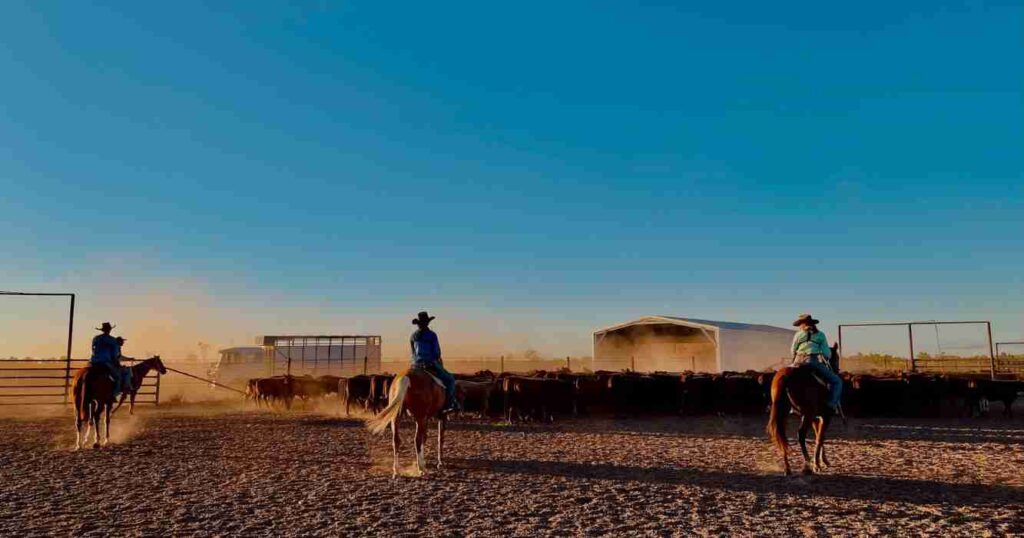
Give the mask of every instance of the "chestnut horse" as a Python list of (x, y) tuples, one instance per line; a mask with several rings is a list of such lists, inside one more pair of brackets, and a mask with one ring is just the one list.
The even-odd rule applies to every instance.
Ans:
[[(72, 381), (72, 391), (75, 407), (76, 449), (81, 448), (83, 423), (85, 427), (85, 438), (87, 442), (90, 425), (95, 429), (93, 448), (100, 447), (100, 419), (105, 416), (105, 437), (102, 445), (108, 444), (110, 437), (110, 420), (114, 403), (114, 385), (106, 368), (95, 368), (87, 366), (77, 371)], [(131, 367), (133, 380), (137, 378), (136, 372), (156, 368), (162, 373), (166, 371), (158, 355)]]
[[(803, 474), (811, 474), (820, 472), (829, 465), (824, 450), (824, 436), (832, 415), (827, 406), (829, 396), (827, 387), (815, 377), (810, 367), (790, 366), (777, 371), (771, 384), (771, 403), (769, 420), (767, 426), (767, 433), (782, 456), (786, 476), (792, 473), (788, 459), (788, 447), (785, 430), (785, 424), (791, 409), (801, 417), (798, 438), (804, 458)], [(807, 431), (813, 426), (815, 435), (814, 460), (810, 458), (806, 445)], [(832, 345), (833, 364), (838, 364), (838, 345)]]
[(389, 405), (366, 423), (370, 431), (377, 434), (381, 433), (390, 425), (392, 430), (393, 452), (393, 478), (398, 476), (399, 420), (403, 410), (412, 415), (416, 423), (415, 450), (417, 461), (417, 469), (414, 476), (421, 476), (427, 471), (424, 456), (424, 446), (427, 434), (427, 422), (430, 417), (438, 417), (437, 467), (442, 468), (443, 443), (446, 420), (440, 413), (446, 401), (446, 393), (439, 381), (421, 368), (413, 366), (393, 379), (389, 393)]
[(134, 415), (134, 406), (136, 397), (139, 389), (144, 379), (152, 369), (156, 369), (159, 374), (164, 375), (167, 371), (159, 356), (154, 357), (140, 362), (130, 367), (131, 377), (131, 389), (127, 391), (122, 392), (117, 404), (111, 413), (115, 413), (122, 406), (127, 396), (130, 405), (129, 410), (130, 415)]

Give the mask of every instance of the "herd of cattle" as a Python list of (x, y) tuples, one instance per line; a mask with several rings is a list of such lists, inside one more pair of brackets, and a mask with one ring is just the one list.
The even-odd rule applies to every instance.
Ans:
[[(552, 421), (557, 416), (608, 414), (619, 416), (636, 416), (642, 414), (765, 414), (770, 400), (770, 388), (774, 372), (728, 372), (720, 374), (690, 373), (645, 373), (600, 371), (592, 374), (538, 371), (523, 375), (482, 371), (471, 375), (457, 374), (457, 393), (465, 412), (503, 418), (511, 422), (518, 420)], [(1005, 416), (1010, 416), (1013, 402), (1024, 389), (1024, 381), (997, 380), (941, 375), (905, 374), (886, 376), (844, 374), (843, 409), (848, 416), (971, 416), (988, 414), (990, 402), (1001, 402)], [(347, 376), (280, 376), (248, 380), (246, 395), (258, 405), (282, 405), (288, 409), (295, 399), (306, 402), (335, 396), (347, 415), (353, 406), (374, 413), (387, 406), (392, 374)]]

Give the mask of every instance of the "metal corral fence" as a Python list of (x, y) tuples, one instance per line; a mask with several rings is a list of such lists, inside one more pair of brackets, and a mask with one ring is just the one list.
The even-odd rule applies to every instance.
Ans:
[(1024, 377), (1024, 341), (1005, 341), (995, 343), (995, 350), (997, 369), (1001, 371), (1006, 371), (1011, 372), (1020, 377)]
[[(840, 348), (841, 361), (840, 368), (846, 371), (903, 371), (948, 374), (983, 374), (995, 379), (999, 377), (1012, 377), (1024, 374), (1024, 370), (1017, 361), (999, 359), (992, 339), (991, 322), (986, 320), (978, 321), (930, 321), (843, 323), (838, 326), (838, 341)], [(984, 326), (988, 354), (966, 357), (946, 354), (930, 355), (915, 352), (915, 338), (913, 330), (914, 326), (932, 326), (937, 327), (948, 325), (977, 325)], [(843, 329), (851, 327), (905, 327), (908, 349), (907, 357), (874, 354), (866, 355), (843, 354)]]
[[(37, 359), (31, 360), (9, 359), (0, 359), (0, 406), (51, 405), (65, 405), (72, 402), (69, 394), (73, 377), (78, 370), (88, 364), (87, 359), (63, 359)], [(149, 373), (140, 386), (135, 403), (159, 405), (160, 391), (160, 377), (155, 370)], [(134, 360), (125, 359), (126, 366)]]

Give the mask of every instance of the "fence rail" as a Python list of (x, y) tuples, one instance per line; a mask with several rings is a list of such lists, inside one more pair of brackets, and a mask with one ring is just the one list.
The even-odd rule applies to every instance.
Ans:
[[(0, 406), (66, 405), (70, 403), (69, 395), (72, 379), (76, 371), (88, 363), (87, 359), (41, 359), (23, 360), (6, 358), (0, 360)], [(146, 404), (159, 405), (160, 389), (160, 375), (152, 370), (142, 381), (136, 394), (136, 404)], [(49, 400), (41, 401), (44, 397)], [(52, 389), (46, 391), (39, 389)]]

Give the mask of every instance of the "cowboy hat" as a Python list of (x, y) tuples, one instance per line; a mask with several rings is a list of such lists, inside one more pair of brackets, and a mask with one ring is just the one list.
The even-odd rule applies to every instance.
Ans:
[(418, 313), (417, 318), (412, 320), (412, 324), (419, 325), (423, 325), (429, 323), (436, 318), (433, 316), (429, 316), (426, 311), (422, 311)]
[(803, 324), (809, 324), (816, 325), (821, 322), (815, 319), (809, 314), (802, 314), (791, 324), (794, 326), (799, 326)]
[(102, 331), (109, 331), (116, 327), (116, 325), (113, 325), (109, 322), (102, 322), (104, 323), (100, 326), (102, 327), (95, 328), (95, 330)]

